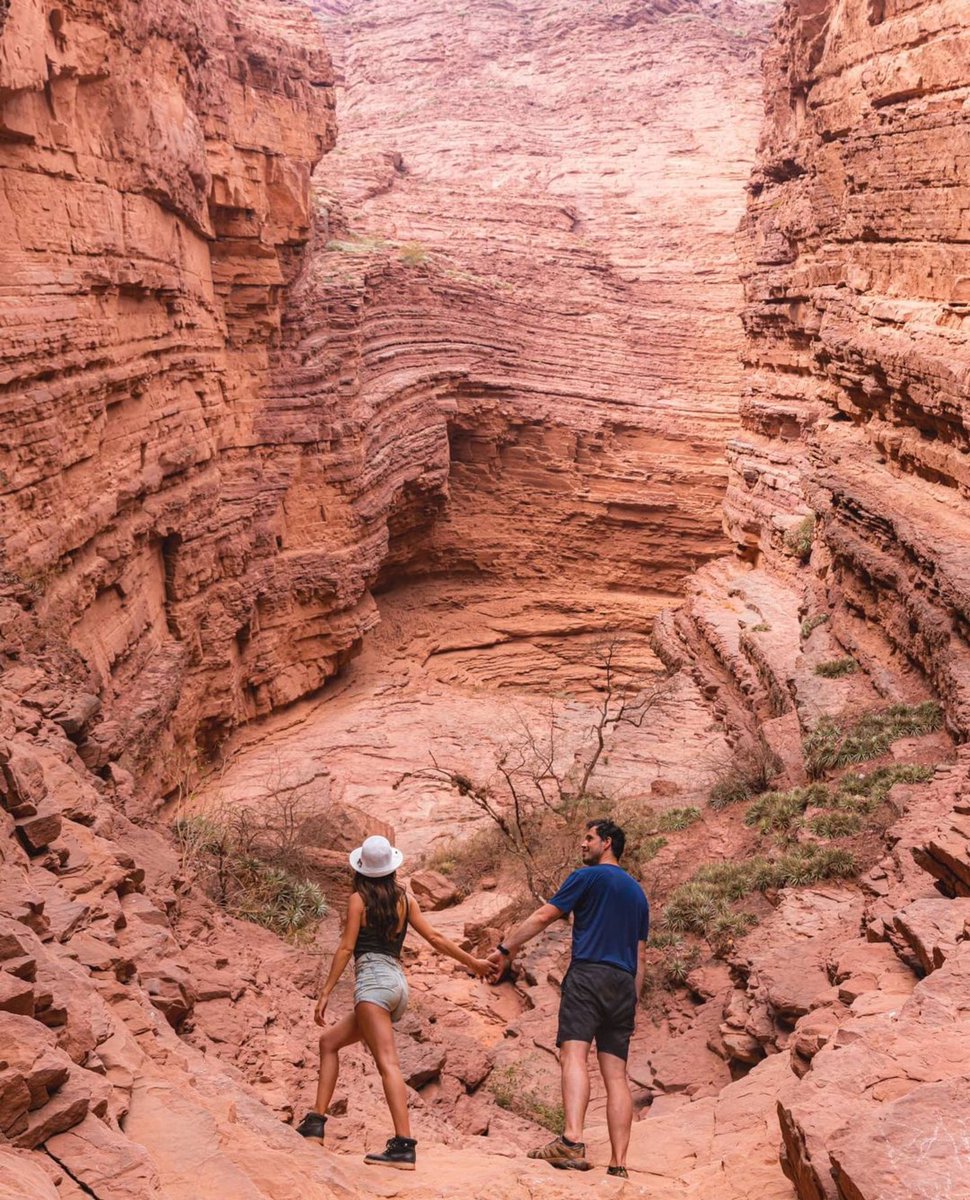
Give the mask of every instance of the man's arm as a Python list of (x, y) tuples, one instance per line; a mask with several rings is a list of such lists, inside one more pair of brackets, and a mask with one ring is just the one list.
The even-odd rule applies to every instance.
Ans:
[(550, 903), (545, 903), (536, 910), (522, 922), (504, 939), (503, 943), (510, 952), (510, 957), (514, 957), (517, 952), (530, 940), (541, 932), (557, 919), (563, 918), (563, 912)]
[(556, 920), (563, 918), (565, 914), (552, 904), (547, 903), (542, 905), (510, 932), (501, 943), (509, 952), (507, 956), (497, 949), (488, 956), (488, 960), (495, 969), (492, 976), (497, 977), (525, 944)]

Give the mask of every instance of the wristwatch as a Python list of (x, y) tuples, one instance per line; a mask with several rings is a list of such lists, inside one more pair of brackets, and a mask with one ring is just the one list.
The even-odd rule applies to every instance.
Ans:
[(512, 953), (503, 943), (499, 943), (497, 947), (497, 951), (504, 956), (510, 958), (512, 957)]

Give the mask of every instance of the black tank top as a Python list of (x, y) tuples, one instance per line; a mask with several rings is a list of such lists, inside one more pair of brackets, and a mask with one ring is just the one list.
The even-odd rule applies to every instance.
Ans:
[(389, 939), (383, 937), (376, 931), (362, 924), (358, 933), (354, 949), (354, 956), (355, 960), (366, 953), (377, 953), (400, 959), (402, 949), (408, 928), (409, 900), (405, 892), (405, 909), (403, 925), (398, 933)]

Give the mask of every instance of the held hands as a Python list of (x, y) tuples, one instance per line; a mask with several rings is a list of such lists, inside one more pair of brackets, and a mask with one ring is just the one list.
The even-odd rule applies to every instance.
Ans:
[(488, 959), (475, 959), (475, 964), (473, 968), (475, 975), (481, 978), (490, 977), (492, 970), (492, 965)]
[(487, 957), (488, 973), (488, 982), (494, 985), (498, 984), (506, 973), (511, 964), (511, 958), (503, 954), (496, 949)]

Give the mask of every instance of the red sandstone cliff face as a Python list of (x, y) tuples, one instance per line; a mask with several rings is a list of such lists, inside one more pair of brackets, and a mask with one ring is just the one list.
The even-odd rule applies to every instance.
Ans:
[[(942, 0), (855, 4), (788, 0), (766, 67), (767, 120), (741, 236), (747, 341), (742, 431), (731, 443), (725, 518), (739, 554), (704, 567), (691, 581), (687, 606), (658, 623), (658, 644), (671, 661), (685, 662), (737, 734), (760, 734), (779, 752), (793, 783), (805, 778), (801, 740), (823, 717), (845, 726), (861, 711), (936, 697), (958, 742), (967, 736), (967, 384), (970, 353), (966, 322), (967, 57), (970, 44), (965, 7)], [(862, 880), (861, 892), (815, 898), (811, 928), (801, 919), (767, 951), (758, 934), (746, 943), (747, 999), (727, 1015), (727, 1040), (744, 1055), (764, 1036), (766, 1014), (780, 1035), (775, 1043), (802, 1082), (779, 1098), (784, 1168), (801, 1200), (865, 1200), (968, 1192), (962, 1098), (970, 1072), (966, 1050), (942, 1042), (964, 1024), (968, 855), (966, 755), (962, 746), (953, 765), (941, 762), (932, 784), (893, 794), (899, 819), (886, 835), (886, 856)], [(894, 761), (947, 759), (946, 746), (899, 741), (891, 750)], [(815, 669), (838, 659), (852, 660), (845, 678), (827, 678)], [(859, 904), (865, 939), (850, 938)]]
[[(390, 549), (378, 586), (430, 574), (447, 581), (464, 573), (478, 590), (530, 591), (538, 624), (565, 631), (578, 612), (589, 628), (644, 629), (663, 600), (678, 591), (685, 563), (702, 561), (723, 545), (717, 508), (724, 481), (723, 441), (735, 429), (740, 336), (732, 236), (755, 128), (758, 58), (765, 6), (714, 3), (483, 5), (459, 7), (428, 1), (412, 5), (322, 5), (344, 78), (340, 143), (319, 174), (323, 232), (295, 298), (293, 394), (303, 394), (300, 413), (341, 400), (350, 419), (337, 436), (357, 439), (367, 515), (389, 507), (376, 490), (393, 493)], [(326, 340), (315, 333), (323, 321), (334, 331)]]
[[(298, 4), (254, 2), (225, 5), (16, 4), (10, 11), (0, 45), (0, 151), (4, 292), (2, 383), (2, 534), (9, 592), (83, 657), (109, 718), (92, 735), (85, 757), (94, 767), (120, 756), (140, 767), (151, 759), (165, 781), (172, 779), (175, 746), (208, 745), (220, 729), (255, 711), (256, 660), (281, 640), (274, 621), (297, 606), (291, 570), (276, 555), (279, 489), (272, 472), (272, 440), (257, 432), (258, 399), (279, 327), (282, 298), (310, 229), (309, 172), (335, 136), (330, 66), (310, 12)], [(303, 662), (298, 642), (286, 636), (286, 649), (274, 658), (279, 700), (301, 693), (331, 666), (335, 648), (317, 645)]]

